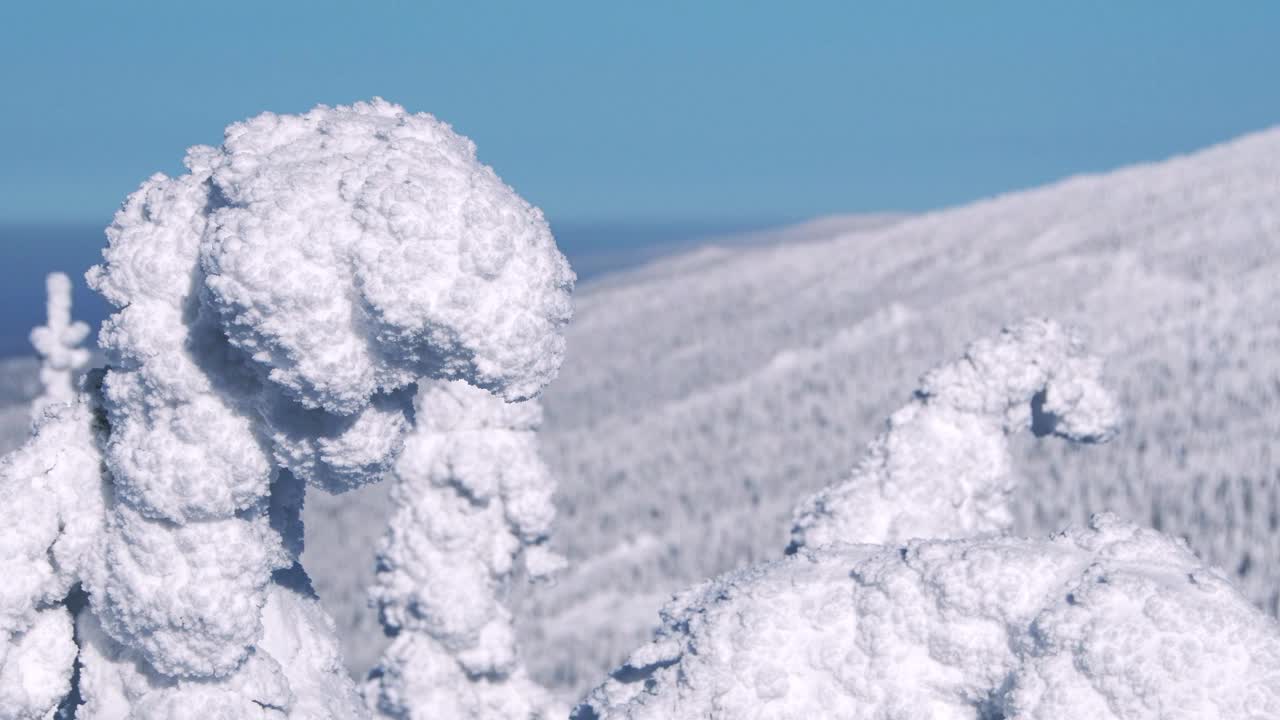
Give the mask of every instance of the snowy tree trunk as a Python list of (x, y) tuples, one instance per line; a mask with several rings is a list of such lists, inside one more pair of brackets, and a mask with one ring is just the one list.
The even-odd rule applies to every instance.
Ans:
[(537, 579), (552, 573), (563, 562), (544, 547), (554, 514), (552, 502), (554, 482), (538, 453), (536, 431), (542, 417), (537, 400), (511, 404), (460, 381), (422, 383), (416, 400), (417, 423), (396, 466), (391, 497), (396, 510), (378, 556), (377, 581), (371, 593), (386, 629), (395, 638), (365, 689), (368, 702), (378, 715), (407, 720), (426, 720), (439, 717), (484, 719), (564, 717), (568, 708), (557, 708), (543, 689), (530, 680), (518, 658), (511, 615), (500, 599), (520, 560), (528, 578)]

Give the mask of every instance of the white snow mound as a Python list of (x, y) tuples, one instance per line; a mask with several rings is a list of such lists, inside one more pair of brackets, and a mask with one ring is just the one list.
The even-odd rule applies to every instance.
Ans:
[(1182, 542), (1099, 514), (1088, 525), (1042, 541), (1009, 537), (916, 541), (897, 547), (835, 545), (723, 576), (680, 594), (662, 611), (663, 625), (653, 643), (639, 650), (575, 712), (574, 718), (732, 718), (739, 720), (842, 718), (847, 720), (927, 717), (936, 720), (1029, 720), (1175, 718), (1258, 720), (1280, 716), (1280, 628), (1245, 599), (1218, 570), (1205, 567)]

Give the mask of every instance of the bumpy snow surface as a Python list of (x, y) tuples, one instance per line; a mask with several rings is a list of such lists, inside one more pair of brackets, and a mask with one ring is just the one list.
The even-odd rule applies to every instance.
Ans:
[(663, 609), (663, 625), (654, 642), (642, 648), (574, 714), (576, 718), (732, 718), (736, 720), (931, 718), (935, 720), (1180, 718), (1260, 720), (1280, 716), (1280, 634), (1274, 620), (1253, 607), (1220, 572), (1204, 566), (1182, 543), (1106, 516), (1096, 516), (1087, 528), (1070, 530), (1047, 541), (1007, 538), (912, 541), (901, 547), (836, 545), (722, 577), (680, 594)]
[[(89, 607), (79, 618), (79, 717), (178, 718), (204, 707), (208, 717), (348, 717), (365, 711), (343, 666), (330, 618), (320, 609), (301, 565), (304, 482), (336, 492), (376, 480), (395, 463), (412, 422), (413, 385), (419, 378), (462, 379), (515, 400), (536, 393), (560, 364), (573, 277), (541, 215), (475, 159), (475, 146), (433, 118), (377, 101), (289, 116), (266, 114), (227, 128), (224, 146), (191, 148), (182, 177), (153, 176), (127, 200), (107, 232), (110, 245), (87, 279), (117, 308), (99, 336), (110, 367), (92, 377), (80, 399), (48, 411), (35, 436), (0, 467), (6, 514), (6, 579), (0, 629), (8, 638), (0, 695), (22, 695), (20, 717), (44, 717), (68, 691), (75, 651), (68, 612), (81, 585)], [(33, 633), (58, 639), (33, 647)]]
[[(550, 543), (572, 561), (559, 582), (514, 598), (522, 646), (533, 676), (574, 701), (650, 636), (658, 610), (674, 591), (735, 568), (776, 558), (788, 541), (795, 502), (845, 477), (923, 373), (1016, 318), (1047, 314), (1078, 330), (1093, 352), (1108, 359), (1105, 375), (1125, 414), (1112, 442), (1087, 448), (1025, 433), (1011, 436), (1011, 475), (1024, 477), (1009, 503), (1017, 533), (1042, 537), (1104, 511), (1187, 540), (1204, 562), (1222, 568), (1252, 602), (1274, 615), (1279, 598), (1280, 507), (1280, 322), (1280, 130), (1272, 130), (1188, 156), (867, 227), (862, 218), (832, 219), (784, 231), (773, 246), (708, 248), (578, 288), (565, 367), (544, 395), (543, 453), (559, 484), (557, 529)], [(349, 632), (347, 655), (360, 675), (377, 661), (382, 643), (364, 597), (373, 573), (352, 577), (351, 566), (370, 567), (388, 508), (383, 487), (374, 485), (353, 502), (317, 500), (309, 506), (317, 587)]]
[(24, 446), (0, 460), (0, 538), (0, 639), (0, 718), (45, 719), (70, 691), (77, 648), (73, 638), (73, 618), (63, 601), (87, 572), (103, 533), (103, 502), (99, 455), (92, 414), (86, 404), (50, 405), (38, 420), (34, 435)]

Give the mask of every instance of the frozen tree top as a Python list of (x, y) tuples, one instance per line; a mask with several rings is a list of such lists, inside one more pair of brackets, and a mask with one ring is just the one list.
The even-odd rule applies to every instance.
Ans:
[(47, 306), (47, 324), (32, 329), (30, 336), (31, 343), (41, 357), (40, 377), (44, 393), (33, 402), (32, 413), (38, 417), (50, 404), (71, 402), (75, 397), (74, 375), (88, 363), (90, 354), (88, 350), (79, 346), (91, 331), (85, 322), (71, 320), (71, 302), (72, 286), (69, 277), (57, 271), (46, 276)]
[[(130, 204), (167, 204), (159, 216), (140, 206), (142, 217), (118, 219), (107, 258), (111, 269), (93, 276), (94, 286), (119, 307), (187, 281), (192, 270), (156, 251), (154, 235), (166, 234), (179, 244), (197, 246), (205, 293), (201, 299), (217, 312), (229, 341), (253, 359), (279, 387), (306, 406), (344, 415), (360, 411), (375, 393), (403, 387), (422, 377), (462, 378), (514, 400), (534, 395), (554, 376), (564, 352), (560, 330), (571, 314), (569, 293), (575, 278), (554, 242), (544, 217), (476, 159), (474, 144), (428, 114), (412, 114), (391, 103), (379, 100), (346, 107), (320, 107), (301, 115), (264, 114), (228, 127), (222, 147), (193, 147), (187, 155), (188, 178), (153, 177)], [(155, 232), (129, 232), (137, 224), (156, 224)]]
[(914, 538), (952, 538), (1008, 530), (1013, 523), (1008, 504), (1017, 479), (1012, 470), (1007, 436), (1024, 429), (1081, 442), (1104, 442), (1114, 434), (1121, 418), (1117, 403), (1101, 382), (1102, 360), (1087, 353), (1078, 337), (1051, 320), (1030, 319), (1007, 328), (997, 336), (972, 342), (962, 358), (927, 372), (911, 401), (890, 416), (886, 430), (872, 442), (849, 477), (817, 493), (797, 509), (791, 547), (815, 547), (832, 542), (887, 544)]
[(1272, 718), (1280, 716), (1280, 633), (1274, 620), (1258, 612), (1217, 570), (1204, 567), (1182, 542), (1099, 515), (1087, 526), (1044, 540), (1009, 538), (914, 541), (903, 547), (831, 546), (721, 577), (680, 594), (663, 611), (664, 625), (654, 643), (642, 648), (577, 710), (575, 718), (822, 718), (871, 719), (928, 717), (936, 720), (1118, 718)]

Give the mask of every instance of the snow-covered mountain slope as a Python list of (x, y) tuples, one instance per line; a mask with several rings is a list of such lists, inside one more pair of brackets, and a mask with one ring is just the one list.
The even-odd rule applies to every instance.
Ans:
[[(560, 512), (554, 543), (574, 564), (556, 586), (522, 594), (525, 652), (538, 679), (573, 693), (597, 681), (657, 624), (656, 610), (670, 592), (728, 569), (779, 556), (786, 545), (792, 507), (808, 493), (845, 475), (888, 412), (902, 403), (922, 371), (1008, 321), (1039, 313), (1071, 323), (1109, 363), (1108, 376), (1127, 414), (1119, 437), (1107, 446), (1081, 448), (1027, 439), (1017, 441), (1018, 469), (1030, 478), (1016, 504), (1020, 532), (1046, 534), (1100, 510), (1186, 538), (1207, 561), (1227, 569), (1251, 600), (1275, 615), (1280, 598), (1280, 452), (1273, 451), (1280, 429), (1280, 321), (1274, 311), (1280, 296), (1280, 130), (1272, 130), (1170, 161), (1084, 177), (925, 215), (874, 223), (835, 220), (803, 227), (774, 245), (708, 248), (588, 284), (577, 293), (567, 361), (545, 396), (544, 454), (561, 481)], [(327, 575), (310, 559), (322, 594), (349, 623), (362, 590), (350, 568), (371, 566), (372, 549), (351, 542), (364, 533), (344, 530), (383, 521), (354, 513), (379, 507), (375, 487), (356, 503), (311, 502), (309, 553), (329, 554), (343, 572)], [(349, 661), (359, 669), (375, 655), (364, 633), (352, 644)]]
[[(1010, 321), (1040, 313), (1074, 325), (1109, 365), (1107, 377), (1127, 414), (1119, 436), (1106, 446), (1084, 448), (1017, 438), (1018, 470), (1029, 478), (1015, 504), (1019, 532), (1040, 535), (1103, 510), (1187, 539), (1206, 561), (1224, 567), (1251, 600), (1274, 615), (1280, 602), (1280, 416), (1280, 187), (1280, 129), (1165, 162), (1079, 179), (909, 218), (840, 218), (809, 224), (752, 244), (706, 248), (588, 283), (576, 294), (577, 315), (569, 327), (567, 362), (544, 398), (543, 454), (560, 481), (559, 514), (553, 544), (574, 563), (557, 585), (513, 590), (523, 649), (535, 678), (574, 699), (647, 638), (669, 593), (726, 570), (779, 557), (787, 544), (792, 508), (808, 494), (846, 475), (889, 411), (903, 404), (921, 372)], [(313, 492), (307, 508), (307, 564), (327, 605), (346, 634), (348, 662), (359, 673), (373, 664), (386, 641), (363, 598), (373, 577), (374, 545), (386, 523), (385, 484), (334, 499)]]

